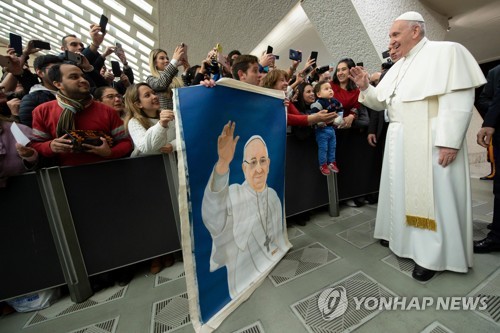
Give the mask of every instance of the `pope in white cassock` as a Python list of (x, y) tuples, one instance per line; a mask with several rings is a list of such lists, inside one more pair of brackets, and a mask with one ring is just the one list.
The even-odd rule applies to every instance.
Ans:
[(360, 67), (351, 68), (351, 77), (360, 88), (359, 101), (372, 109), (381, 110), (387, 109), (390, 120), (386, 142), (374, 237), (388, 241), (390, 248), (397, 256), (414, 259), (415, 263), (413, 278), (422, 281), (429, 280), (438, 271), (448, 270), (465, 273), (472, 264), (472, 208), (467, 151), (464, 139), (472, 116), (475, 88), (485, 83), (485, 79), (475, 59), (462, 45), (451, 42), (437, 42), (428, 40), (425, 36), (424, 18), (417, 12), (407, 12), (396, 19), (390, 30), (390, 48), (402, 57), (387, 73), (376, 88), (369, 85), (367, 73)]
[(231, 121), (225, 125), (221, 134), (218, 138), (218, 160), (211, 175), (205, 190), (202, 205), (202, 218), (213, 239), (210, 268), (212, 272), (226, 265), (229, 293), (233, 299), (253, 285), (261, 282), (274, 266), (286, 253), (291, 246), (286, 237), (283, 220), (283, 208), (276, 192), (267, 186), (267, 178), (269, 171), (270, 161), (266, 144), (261, 136), (252, 136), (244, 146), (244, 158), (242, 166), (246, 181), (242, 184), (228, 184), (229, 178), (229, 166), (234, 156), (235, 149), (239, 136), (234, 138), (235, 123)]

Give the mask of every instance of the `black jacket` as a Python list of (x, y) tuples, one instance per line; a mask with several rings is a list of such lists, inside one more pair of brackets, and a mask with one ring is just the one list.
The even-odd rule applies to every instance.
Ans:
[(20, 122), (27, 126), (32, 127), (32, 112), (37, 106), (46, 102), (51, 101), (56, 99), (55, 95), (49, 90), (36, 90), (24, 96), (21, 101), (19, 113)]

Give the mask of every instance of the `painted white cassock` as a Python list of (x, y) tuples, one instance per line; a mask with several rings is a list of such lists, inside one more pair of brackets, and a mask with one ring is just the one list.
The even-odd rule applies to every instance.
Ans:
[[(485, 78), (472, 55), (460, 44), (449, 42), (434, 42), (424, 38), (408, 54), (393, 65), (376, 88), (370, 87), (360, 94), (359, 101), (372, 109), (383, 110), (387, 108), (390, 121), (386, 141), (374, 237), (390, 241), (391, 250), (398, 256), (412, 259), (422, 267), (436, 271), (447, 270), (466, 273), (472, 265), (472, 211), (467, 147), (464, 139), (473, 112), (474, 88), (486, 83)], [(444, 168), (438, 164), (439, 146), (459, 149), (456, 160)]]
[[(283, 208), (279, 198), (274, 190), (268, 187), (260, 193), (254, 191), (246, 181), (241, 185), (235, 184), (228, 186), (229, 172), (223, 176), (218, 175), (213, 171), (205, 190), (202, 205), (202, 218), (213, 239), (212, 251), (210, 261), (210, 271), (212, 272), (226, 265), (227, 270), (228, 284), (230, 295), (233, 299), (244, 291), (251, 285), (262, 281), (274, 266), (287, 252), (291, 245), (284, 237)], [(266, 229), (270, 240), (270, 244), (266, 243)]]

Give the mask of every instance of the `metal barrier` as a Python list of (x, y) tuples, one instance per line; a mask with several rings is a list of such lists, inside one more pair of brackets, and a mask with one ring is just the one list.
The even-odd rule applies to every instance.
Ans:
[[(87, 277), (166, 254), (181, 249), (178, 204), (178, 185), (177, 168), (174, 155), (153, 155), (137, 158), (128, 158), (72, 167), (54, 167), (10, 178), (7, 188), (0, 189), (0, 198), (2, 217), (0, 224), (0, 263), (3, 271), (0, 277), (0, 300), (6, 299), (44, 289), (67, 284), (73, 301), (78, 303), (84, 301), (93, 294)], [(319, 172), (317, 160), (317, 147), (313, 136), (302, 141), (291, 135), (287, 137), (285, 205), (286, 215), (290, 216), (322, 206), (329, 205), (331, 216), (339, 216), (339, 200), (378, 191), (380, 172), (374, 166), (379, 160), (370, 163), (370, 158), (381, 159), (381, 154), (366, 144), (366, 135), (352, 130), (338, 133), (337, 158), (341, 173), (326, 177)]]

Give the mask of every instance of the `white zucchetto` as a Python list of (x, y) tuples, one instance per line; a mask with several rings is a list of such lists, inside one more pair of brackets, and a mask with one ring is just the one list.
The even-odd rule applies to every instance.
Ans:
[(414, 11), (410, 11), (404, 13), (395, 19), (395, 21), (401, 20), (410, 21), (414, 21), (425, 22), (422, 15), (419, 13)]

